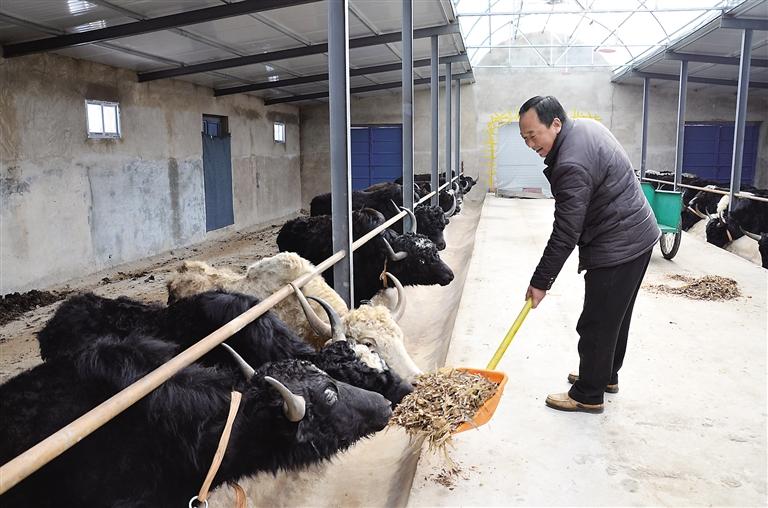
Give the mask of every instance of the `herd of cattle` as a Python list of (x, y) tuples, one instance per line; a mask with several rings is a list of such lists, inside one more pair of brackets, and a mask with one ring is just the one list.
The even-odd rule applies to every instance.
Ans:
[[(683, 208), (681, 214), (682, 229), (692, 234), (705, 237), (706, 241), (750, 260), (768, 269), (768, 203), (739, 197), (729, 213), (729, 196), (698, 190), (683, 188)], [(719, 183), (688, 174), (682, 174), (682, 184), (715, 189)], [(645, 177), (656, 180), (673, 181), (675, 173), (647, 171)], [(768, 198), (768, 190), (743, 185), (742, 193), (764, 198)], [(665, 184), (655, 184), (659, 187), (672, 187)]]
[[(212, 487), (264, 471), (295, 470), (324, 460), (386, 426), (393, 406), (412, 390), (414, 378), (421, 372), (405, 348), (403, 333), (397, 323), (406, 306), (403, 285), (448, 285), (454, 276), (437, 252), (445, 247), (444, 229), (450, 215), (459, 211), (462, 197), (476, 182), (461, 176), (453, 187), (440, 192), (440, 206), (419, 205), (410, 231), (389, 228), (354, 253), (355, 305), (350, 309), (332, 288), (332, 277), (315, 277), (276, 306), (86, 438), (5, 493), (0, 499), (3, 507), (104, 506), (152, 507), (185, 505), (201, 486), (217, 447), (229, 409), (230, 391), (239, 390), (243, 397), (226, 452)], [(0, 385), (0, 464), (4, 464), (117, 393), (296, 278), (314, 270), (314, 265), (331, 255), (330, 221), (326, 194), (312, 200), (312, 216), (287, 221), (277, 237), (280, 253), (252, 264), (244, 275), (196, 261), (185, 261), (168, 280), (168, 305), (147, 304), (124, 297), (109, 299), (87, 292), (64, 301), (37, 336), (43, 363)], [(357, 239), (399, 212), (403, 198), (399, 182), (378, 184), (354, 195), (353, 234)], [(381, 290), (391, 282), (397, 293), (396, 305), (385, 306)], [(429, 192), (420, 180), (415, 190), (419, 197)]]

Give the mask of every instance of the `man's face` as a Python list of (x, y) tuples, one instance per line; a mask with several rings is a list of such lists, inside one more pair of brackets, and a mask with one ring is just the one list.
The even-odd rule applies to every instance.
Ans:
[(562, 123), (559, 118), (555, 118), (549, 127), (540, 121), (537, 113), (534, 108), (531, 108), (520, 117), (519, 123), (520, 133), (529, 148), (533, 149), (541, 158), (546, 157), (553, 147), (555, 139), (562, 127)]

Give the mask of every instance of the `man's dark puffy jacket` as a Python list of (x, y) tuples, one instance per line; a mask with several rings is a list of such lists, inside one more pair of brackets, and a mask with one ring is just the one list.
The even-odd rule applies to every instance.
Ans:
[(619, 265), (633, 260), (653, 248), (661, 234), (651, 209), (642, 191), (627, 154), (607, 128), (594, 120), (584, 119), (572, 120), (568, 119), (556, 138), (553, 148), (545, 159), (546, 168), (544, 174), (550, 182), (556, 204), (553, 231), (531, 281), (531, 285), (540, 289), (549, 289), (575, 246), (579, 245), (579, 271)]

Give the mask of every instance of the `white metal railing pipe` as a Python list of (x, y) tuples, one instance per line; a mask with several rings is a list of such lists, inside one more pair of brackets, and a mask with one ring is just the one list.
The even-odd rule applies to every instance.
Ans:
[[(704, 187), (695, 186), (681, 183), (679, 187), (722, 195), (730, 195), (729, 191)], [(734, 195), (736, 198), (747, 199), (755, 201), (768, 202), (768, 198), (757, 196), (740, 192)], [(673, 182), (669, 181), (647, 178), (642, 178), (643, 181), (665, 184), (669, 185), (673, 185)]]
[(426, 201), (436, 194), (436, 191), (431, 191), (416, 202), (415, 206), (417, 206)]

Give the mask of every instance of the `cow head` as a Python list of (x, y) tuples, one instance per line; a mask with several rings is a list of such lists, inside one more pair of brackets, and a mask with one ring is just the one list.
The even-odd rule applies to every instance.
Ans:
[(712, 217), (707, 224), (706, 231), (706, 236), (707, 242), (722, 248), (734, 240), (744, 235), (740, 228), (727, 219), (727, 213), (722, 213), (718, 216)]
[[(273, 455), (275, 469), (324, 459), (345, 448), (361, 438), (383, 429), (387, 424), (392, 412), (390, 402), (381, 395), (334, 379), (310, 362), (295, 360), (267, 363), (257, 371), (252, 384), (267, 396), (268, 411), (276, 412), (270, 434), (275, 441), (269, 448), (282, 451)], [(253, 407), (252, 411), (265, 411), (264, 407)]]
[(453, 279), (454, 275), (450, 267), (440, 259), (437, 247), (430, 239), (423, 235), (408, 233), (401, 235), (389, 234), (385, 237), (392, 248), (388, 269), (393, 274), (405, 285), (431, 285), (438, 284), (442, 286), (448, 285)]
[(461, 175), (459, 178), (459, 183), (462, 193), (467, 194), (476, 183), (477, 183), (477, 179), (474, 179), (468, 176)]
[(442, 210), (439, 206), (425, 205), (419, 205), (415, 210), (416, 219), (418, 224), (418, 231), (427, 236), (436, 246), (438, 250), (443, 250), (446, 246), (444, 235), (444, 230), (448, 220)]

